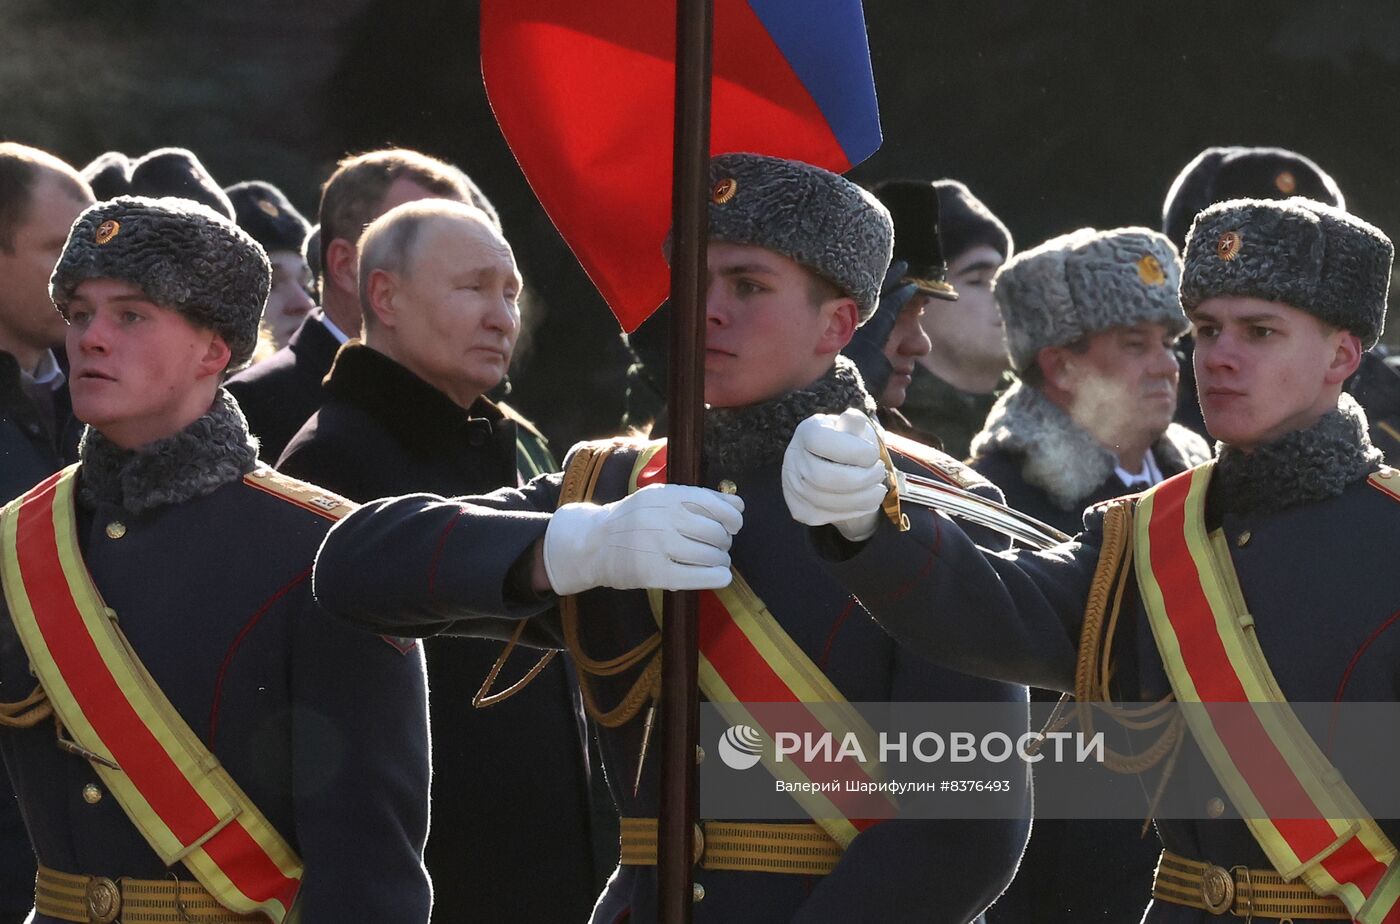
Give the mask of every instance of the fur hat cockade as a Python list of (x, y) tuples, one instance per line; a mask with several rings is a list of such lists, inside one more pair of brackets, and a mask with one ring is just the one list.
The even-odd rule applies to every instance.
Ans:
[(1287, 304), (1357, 335), (1368, 350), (1382, 332), (1393, 253), (1392, 241), (1379, 229), (1341, 209), (1308, 199), (1293, 198), (1286, 200), (1243, 199), (1220, 203), (1200, 212), (1188, 235), (1180, 299), (1188, 313), (1206, 299), (1219, 296), (1251, 297)]
[(186, 199), (122, 197), (87, 208), (74, 223), (49, 285), (54, 304), (67, 318), (67, 308), (78, 286), (87, 279), (107, 278), (131, 282), (156, 304), (179, 311), (196, 324), (217, 331), (231, 348), (230, 372), (246, 364), (256, 345), (259, 321), (269, 292), (271, 270), (267, 255), (253, 238), (214, 210)]
[(1003, 265), (993, 280), (993, 291), (1005, 325), (1008, 349), (1014, 370), (1021, 372), (1033, 364), (1041, 348), (1068, 344), (1099, 331), (1143, 322), (1160, 323), (1176, 335), (1189, 327), (1178, 297), (1180, 265), (1176, 249), (1163, 234), (1144, 228), (1125, 228), (1103, 231), (1086, 228), (1053, 239), (1018, 255)]
[(862, 323), (874, 312), (884, 275), (891, 259), (894, 230), (888, 210), (873, 195), (841, 176), (808, 164), (749, 153), (732, 153), (713, 157), (710, 168), (709, 239), (758, 246), (787, 257), (822, 276), (856, 301)]

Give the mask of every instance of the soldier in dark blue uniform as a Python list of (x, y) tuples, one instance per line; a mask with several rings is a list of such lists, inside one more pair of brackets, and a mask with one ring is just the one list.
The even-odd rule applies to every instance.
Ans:
[[(180, 743), (206, 772), (241, 790), (243, 810), (201, 835), (208, 822), (187, 813), (159, 814), (153, 789), (140, 789), (151, 750), (132, 750), (141, 736), (112, 741), (83, 730), (92, 712), (67, 684), (38, 684), (19, 604), (27, 599), (39, 615), (67, 590), (18, 566), (4, 569), (7, 614), (0, 621), (0, 749), (39, 860), (37, 921), (194, 920), (213, 922), (281, 920), (281, 914), (227, 910), (194, 866), (233, 824), (251, 832), (256, 810), (280, 839), (304, 869), (300, 885), (280, 892), (302, 924), (359, 921), (427, 921), (431, 891), (420, 859), (427, 826), (428, 765), (422, 656), (417, 646), (351, 630), (321, 613), (310, 596), (311, 559), (332, 522), (353, 504), (260, 467), (241, 412), (220, 384), (228, 371), (248, 361), (270, 280), (267, 257), (251, 238), (211, 210), (184, 200), (121, 198), (89, 208), (76, 221), (52, 281), (52, 296), (67, 320), (75, 413), (88, 424), (76, 469), (53, 483), (71, 485), (78, 574), (91, 574), (98, 624), (110, 619), (170, 707), (189, 732)], [(180, 835), (176, 845), (154, 846), (142, 833), (154, 813)], [(28, 534), (5, 550), (19, 560), (43, 560), (43, 551)], [(151, 796), (149, 809), (129, 799), (132, 786)], [(170, 788), (182, 787), (195, 768), (184, 767)], [(292, 863), (278, 865), (292, 883)]]
[[(1043, 553), (986, 551), (941, 515), (918, 511), (907, 534), (880, 527), (864, 542), (855, 542), (823, 524), (869, 517), (869, 506), (849, 490), (884, 476), (852, 447), (863, 439), (838, 430), (834, 420), (815, 418), (799, 428), (789, 452), (807, 458), (813, 446), (836, 442), (859, 464), (839, 468), (811, 456), (811, 477), (791, 500), (837, 511), (831, 517), (802, 516), (832, 571), (893, 634), (917, 650), (951, 667), (1079, 694), (1091, 701), (1152, 702), (1175, 690), (1187, 645), (1164, 647), (1153, 642), (1165, 619), (1184, 619), (1185, 568), (1158, 582), (1159, 555), (1181, 547), (1164, 526), (1145, 547), (1133, 517), (1156, 517), (1158, 497), (1175, 497), (1188, 486), (1201, 503), (1183, 517), (1198, 562), (1204, 546), (1222, 581), (1237, 577), (1239, 594), (1226, 605), (1242, 609), (1210, 625), (1239, 627), (1240, 645), (1259, 645), (1260, 656), (1248, 669), (1268, 671), (1288, 702), (1395, 701), (1400, 682), (1400, 634), (1394, 618), (1400, 583), (1385, 537), (1400, 527), (1396, 476), (1368, 439), (1365, 415), (1341, 387), (1381, 332), (1393, 250), (1386, 235), (1347, 213), (1310, 200), (1236, 200), (1202, 211), (1189, 237), (1180, 294), (1196, 333), (1195, 367), (1206, 424), (1222, 446), (1219, 460), (1154, 488), (1150, 505), (1136, 499), (1092, 509), (1076, 542)], [(1193, 818), (1157, 819), (1164, 853), (1146, 921), (1205, 923), (1216, 915), (1304, 921), (1349, 919), (1359, 911), (1306, 885), (1317, 864), (1298, 870), (1274, 863), (1243, 820), (1226, 816), (1233, 777), (1207, 761), (1207, 747), (1178, 729), (1179, 752), (1167, 775), (1164, 798), (1171, 799), (1194, 781), (1209, 781), (1219, 794), (1199, 801)], [(1089, 594), (1100, 564), (1107, 578), (1124, 582), (1120, 608), (1108, 611)], [(1376, 840), (1400, 837), (1400, 825), (1381, 819)], [(1170, 589), (1172, 606), (1138, 590), (1144, 586)], [(1220, 682), (1217, 670), (1191, 676), (1199, 682)], [(1084, 660), (1107, 669), (1075, 673)], [(1116, 636), (1104, 626), (1120, 612)]]
[[(624, 858), (594, 910), (595, 923), (653, 921), (657, 895), (654, 824), (660, 783), (658, 757), (646, 755), (646, 713), (655, 696), (657, 625), (646, 596), (633, 588), (716, 588), (730, 584), (730, 560), (800, 651), (848, 701), (983, 701), (1025, 703), (1024, 687), (983, 681), (935, 668), (896, 646), (823, 571), (782, 500), (781, 457), (793, 426), (816, 409), (862, 417), (875, 409), (853, 365), (836, 354), (873, 310), (890, 255), (891, 227), (887, 212), (873, 197), (838, 176), (803, 164), (738, 153), (713, 160), (710, 223), (704, 484), (737, 493), (655, 484), (629, 494), (640, 443), (575, 447), (563, 474), (537, 479), (522, 489), (454, 501), (423, 495), (374, 502), (336, 526), (318, 557), (317, 596), (332, 613), (378, 630), (406, 634), (502, 632), (562, 597), (559, 617), (527, 630), (573, 652), (599, 732), (604, 765), (623, 819)], [(896, 820), (879, 823), (855, 836), (843, 853), (814, 823), (793, 823), (788, 830), (830, 859), (805, 874), (771, 871), (772, 864), (800, 859), (780, 849), (752, 871), (718, 870), (702, 852), (695, 875), (695, 920), (722, 922), (871, 920), (965, 922), (976, 918), (1010, 881), (1028, 830), (1024, 817), (1004, 820)], [(988, 498), (998, 493), (947, 456), (925, 448), (908, 447), (898, 465), (964, 484)], [(611, 450), (591, 471), (581, 462), (604, 448)], [(541, 873), (549, 869), (548, 840), (541, 839)], [(1022, 801), (1028, 796), (1024, 774), (1017, 781)]]

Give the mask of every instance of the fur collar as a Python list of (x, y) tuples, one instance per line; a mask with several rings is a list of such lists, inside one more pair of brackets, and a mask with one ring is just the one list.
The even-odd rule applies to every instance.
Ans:
[(838, 356), (832, 369), (809, 386), (758, 404), (733, 408), (708, 408), (704, 420), (704, 442), (706, 459), (713, 470), (729, 472), (780, 462), (798, 424), (814, 413), (839, 413), (852, 406), (873, 415), (876, 408), (854, 364), (844, 357)]
[(1348, 486), (1366, 477), (1380, 465), (1382, 454), (1370, 442), (1365, 414), (1352, 396), (1342, 392), (1336, 409), (1325, 414), (1314, 425), (1288, 434), (1249, 453), (1218, 443), (1219, 458), (1211, 483), (1211, 505), (1218, 513), (1271, 513), (1294, 506), (1339, 496)]
[(209, 411), (180, 432), (134, 451), (119, 448), (91, 426), (85, 429), (79, 451), (80, 461), (79, 502), (90, 509), (101, 503), (117, 504), (133, 514), (203, 496), (230, 482), (236, 481), (255, 467), (258, 447), (235, 400), (221, 388)]
[[(1118, 458), (1039, 390), (1018, 381), (993, 406), (980, 433), (973, 440), (970, 451), (974, 460), (997, 451), (1021, 457), (1021, 472), (1027, 483), (1044, 491), (1058, 508), (1075, 512), (1113, 476)], [(1201, 437), (1174, 423), (1152, 447), (1154, 457), (1165, 475), (1184, 470), (1209, 458), (1209, 447)]]

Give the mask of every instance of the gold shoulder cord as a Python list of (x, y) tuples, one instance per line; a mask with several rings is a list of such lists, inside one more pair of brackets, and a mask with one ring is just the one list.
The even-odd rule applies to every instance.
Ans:
[(1076, 665), (1075, 692), (1078, 719), (1085, 734), (1093, 735), (1093, 714), (1096, 706), (1126, 729), (1145, 731), (1167, 725), (1154, 743), (1140, 754), (1123, 754), (1106, 748), (1104, 766), (1121, 774), (1141, 774), (1167, 759), (1150, 805), (1144, 831), (1152, 819), (1184, 739), (1184, 717), (1169, 708), (1176, 698), (1171, 692), (1153, 704), (1129, 709), (1112, 703), (1109, 691), (1114, 669), (1111, 654), (1125, 591), (1133, 572), (1133, 544), (1131, 540), (1133, 513), (1132, 502), (1125, 501), (1112, 504), (1105, 512), (1103, 523), (1103, 542), (1086, 605)]
[[(617, 657), (601, 660), (592, 659), (583, 650), (578, 629), (578, 609), (575, 595), (560, 597), (558, 604), (565, 643), (578, 671), (579, 686), (586, 712), (599, 725), (610, 728), (618, 727), (632, 720), (644, 706), (659, 697), (661, 668), (660, 659), (661, 636), (659, 630), (638, 645)], [(591, 500), (606, 461), (614, 450), (625, 443), (612, 441), (587, 444), (576, 451), (564, 475), (558, 505)], [(500, 693), (492, 694), (490, 689), (503, 665), (518, 642), (525, 624), (522, 620), (473, 700), (473, 705), (484, 706), (503, 701), (525, 687), (556, 652), (549, 651), (524, 678)], [(632, 668), (649, 656), (650, 660), (622, 700), (612, 709), (604, 710), (599, 706), (588, 677), (614, 676)]]

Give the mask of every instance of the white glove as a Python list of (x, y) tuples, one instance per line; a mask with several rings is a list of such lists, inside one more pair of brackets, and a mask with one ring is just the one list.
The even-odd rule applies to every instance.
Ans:
[(556, 509), (545, 532), (543, 554), (545, 571), (555, 594), (568, 595), (596, 587), (622, 589), (653, 588), (669, 590), (715, 589), (731, 583), (729, 548), (742, 523), (743, 500), (701, 487), (678, 485), (650, 485), (620, 500), (602, 506), (589, 503), (569, 503)]
[(881, 458), (879, 438), (868, 417), (856, 409), (848, 409), (840, 415), (820, 414), (808, 418), (797, 427), (784, 456), (782, 479), (785, 500), (794, 519), (809, 526), (833, 525), (850, 541), (863, 541), (875, 533), (881, 513), (881, 504), (888, 490), (886, 482), (887, 470)]

